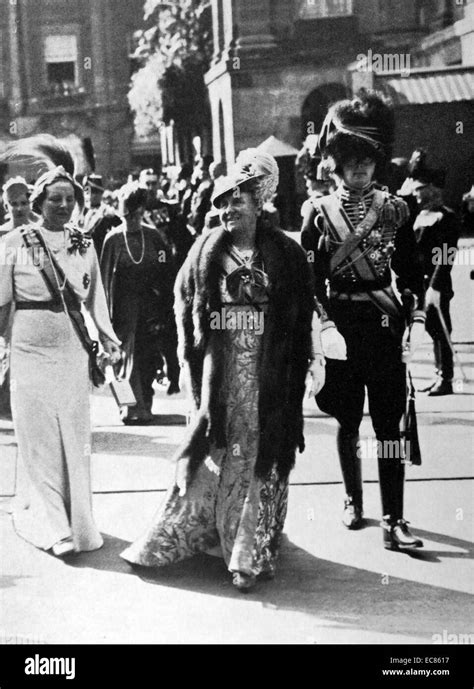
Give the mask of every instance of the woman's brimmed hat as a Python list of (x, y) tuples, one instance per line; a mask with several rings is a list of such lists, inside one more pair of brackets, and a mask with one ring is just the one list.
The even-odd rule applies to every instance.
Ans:
[(444, 188), (446, 179), (446, 169), (435, 167), (427, 165), (427, 155), (425, 150), (420, 148), (414, 151), (409, 163), (409, 175), (412, 180), (411, 185), (412, 192), (417, 189), (430, 185), (432, 185), (440, 189)]
[(256, 195), (257, 201), (261, 207), (265, 201), (270, 199), (276, 191), (278, 185), (279, 175), (278, 165), (274, 157), (267, 153), (251, 148), (241, 152), (237, 158), (228, 175), (217, 179), (212, 199), (214, 207), (219, 208), (220, 202), (224, 196), (238, 189), (244, 190), (243, 187), (249, 186)]
[(25, 189), (27, 196), (29, 196), (31, 192), (31, 187), (22, 176), (16, 176), (8, 179), (2, 187), (2, 192), (4, 196), (12, 187), (20, 187)]

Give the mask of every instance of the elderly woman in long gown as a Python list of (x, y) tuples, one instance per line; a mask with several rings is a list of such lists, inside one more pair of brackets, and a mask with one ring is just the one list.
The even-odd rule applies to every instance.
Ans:
[(220, 210), (221, 227), (197, 239), (178, 276), (174, 294), (181, 359), (196, 412), (186, 441), (178, 454), (175, 481), (147, 532), (121, 554), (132, 564), (160, 567), (219, 545), (235, 586), (244, 592), (252, 587), (258, 575), (272, 577), (287, 509), (289, 473), (294, 463), (296, 447), (303, 448), (302, 403), (308, 369), (313, 373), (312, 389), (319, 389), (324, 382), (324, 361), (316, 333), (312, 344), (311, 331), (314, 309), (311, 276), (303, 250), (282, 232), (260, 222), (263, 203), (275, 191), (279, 174), (275, 159), (251, 149), (240, 156), (230, 177), (222, 181), (214, 196), (214, 203)]
[[(56, 167), (38, 179), (31, 198), (34, 209), (41, 216), (38, 222), (17, 228), (2, 238), (3, 249), (10, 258), (0, 272), (0, 335), (7, 322), (10, 309), (14, 307), (11, 349), (11, 386), (13, 419), (20, 457), (17, 496), (13, 517), (16, 532), (35, 546), (62, 556), (76, 551), (90, 551), (101, 547), (103, 540), (93, 520), (90, 474), (91, 434), (89, 400), (90, 390), (89, 357), (72, 324), (66, 305), (66, 281), (73, 290), (76, 311), (82, 305), (87, 309), (98, 330), (102, 345), (114, 362), (120, 357), (119, 342), (110, 323), (96, 254), (92, 241), (68, 224), (76, 202), (82, 203), (82, 188), (74, 181), (72, 157), (49, 140), (50, 160), (60, 159), (69, 167)], [(50, 261), (56, 284), (51, 292), (40, 267)], [(34, 140), (21, 148), (34, 156)], [(25, 244), (38, 241), (28, 251)]]

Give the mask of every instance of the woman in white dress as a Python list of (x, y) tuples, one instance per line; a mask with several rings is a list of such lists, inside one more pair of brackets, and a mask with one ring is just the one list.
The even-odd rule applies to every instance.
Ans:
[[(89, 357), (74, 328), (66, 306), (67, 282), (76, 298), (76, 311), (79, 303), (86, 308), (98, 330), (101, 344), (114, 363), (120, 358), (120, 344), (110, 323), (94, 243), (68, 223), (76, 203), (82, 204), (82, 188), (74, 181), (72, 159), (62, 151), (62, 158), (69, 168), (57, 167), (41, 176), (36, 183), (31, 199), (34, 211), (41, 215), (38, 222), (14, 229), (0, 240), (1, 255), (7, 257), (0, 273), (0, 336), (13, 306), (14, 310), (11, 346), (11, 386), (13, 419), (20, 457), (16, 507), (13, 516), (15, 529), (20, 536), (36, 546), (60, 556), (74, 552), (95, 550), (102, 546), (103, 540), (93, 520), (90, 472), (91, 434), (89, 399), (90, 392)], [(40, 267), (48, 260), (53, 267), (55, 283), (52, 292), (47, 285)], [(26, 250), (25, 232), (29, 238), (36, 236), (45, 249), (38, 246)]]

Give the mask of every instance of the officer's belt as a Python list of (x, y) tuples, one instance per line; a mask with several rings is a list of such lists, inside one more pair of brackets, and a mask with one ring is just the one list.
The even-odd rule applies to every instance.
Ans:
[(372, 302), (371, 296), (366, 292), (361, 292), (347, 293), (339, 292), (331, 290), (329, 295), (331, 299), (343, 300), (352, 301), (365, 301)]
[(71, 310), (78, 311), (77, 304), (65, 299), (65, 302), (53, 300), (45, 301), (16, 301), (15, 308), (17, 311), (24, 310), (46, 310), (58, 313), (64, 311), (66, 306)]

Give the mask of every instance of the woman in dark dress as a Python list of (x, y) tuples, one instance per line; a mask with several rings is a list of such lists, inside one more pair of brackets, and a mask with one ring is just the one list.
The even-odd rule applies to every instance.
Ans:
[(146, 201), (146, 190), (133, 183), (121, 188), (121, 206), (124, 222), (106, 237), (101, 256), (101, 269), (113, 325), (123, 344), (124, 356), (118, 371), (119, 376), (129, 380), (136, 399), (136, 405), (123, 408), (122, 419), (124, 423), (140, 425), (152, 420), (153, 383), (163, 358), (166, 364), (166, 371), (169, 382), (168, 395), (179, 391), (179, 366), (177, 358), (177, 341), (173, 310), (173, 287), (176, 274), (171, 250), (164, 243), (156, 229), (144, 223), (142, 218)]

